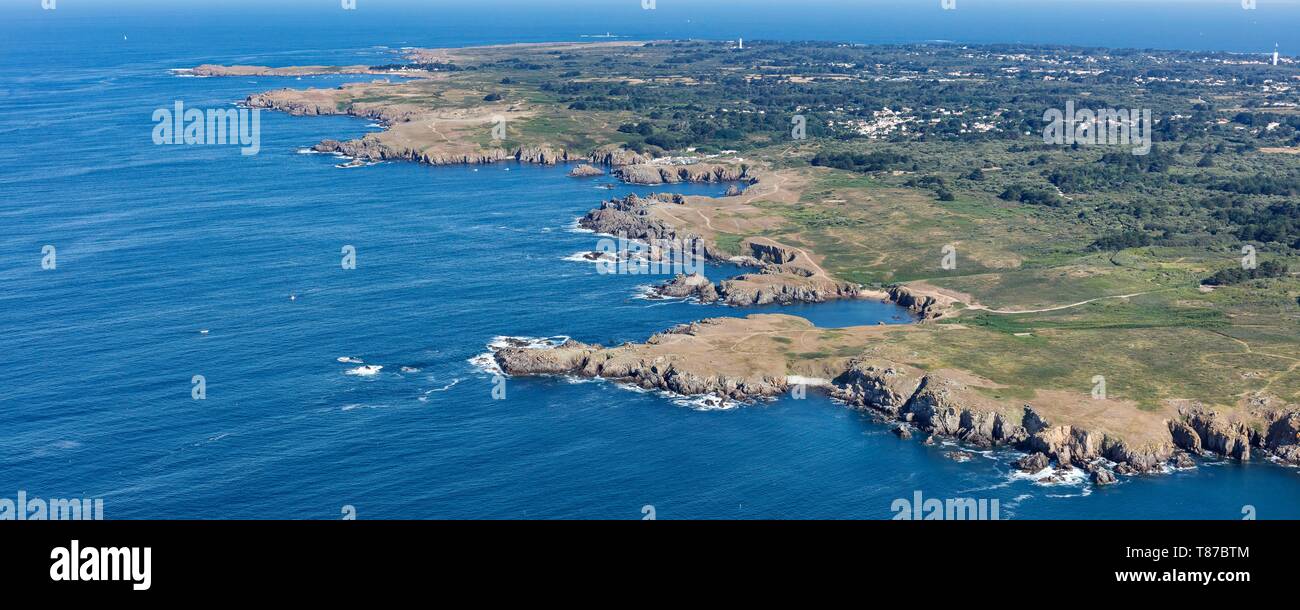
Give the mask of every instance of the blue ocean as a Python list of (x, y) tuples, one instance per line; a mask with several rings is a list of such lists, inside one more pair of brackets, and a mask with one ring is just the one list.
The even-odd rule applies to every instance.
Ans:
[[(236, 146), (156, 146), (151, 113), (181, 100), (189, 107), (222, 108), (250, 94), (280, 87), (328, 87), (348, 78), (180, 78), (169, 70), (205, 63), (285, 65), (395, 62), (395, 48), (619, 37), (838, 39), (863, 42), (1024, 41), (1254, 52), (1263, 39), (1295, 48), (1300, 12), (1295, 5), (1242, 11), (1236, 2), (1200, 3), (1027, 3), (962, 0), (952, 16), (911, 3), (659, 1), (653, 12), (626, 1), (457, 3), (360, 0), (356, 11), (341, 11), (336, 1), (185, 3), (58, 0), (56, 10), (7, 0), (0, 10), (0, 404), (0, 495), (103, 498), (106, 518), (336, 519), (353, 509), (357, 518), (642, 518), (651, 506), (657, 518), (891, 518), (895, 498), (997, 498), (1002, 518), (1240, 519), (1248, 506), (1258, 518), (1300, 518), (1300, 471), (1271, 465), (1205, 461), (1198, 468), (1094, 489), (1081, 479), (1047, 486), (1013, 472), (1014, 451), (977, 452), (963, 464), (944, 456), (956, 447), (897, 439), (883, 423), (816, 394), (719, 410), (598, 380), (508, 379), (505, 400), (493, 400), (493, 375), (474, 362), (498, 337), (573, 338), (607, 345), (641, 340), (672, 325), (706, 317), (777, 311), (800, 315), (823, 327), (910, 321), (889, 304), (865, 302), (742, 309), (643, 299), (647, 276), (602, 274), (572, 255), (595, 249), (597, 237), (574, 229), (575, 219), (607, 198), (652, 189), (567, 177), (564, 169), (507, 164), (472, 168), (389, 163), (345, 169), (330, 155), (302, 154), (322, 138), (354, 138), (378, 127), (347, 117), (305, 118), (262, 112), (260, 155), (243, 156)], [(722, 185), (682, 185), (672, 192), (721, 195)], [(345, 245), (356, 249), (356, 269), (340, 266)], [(56, 248), (57, 268), (41, 268), (46, 245)], [(204, 378), (205, 400), (191, 396), (195, 375)], [(711, 266), (714, 279), (740, 271)], [(1226, 18), (1259, 27), (1220, 27)], [(1166, 31), (1142, 24), (1158, 17)]]

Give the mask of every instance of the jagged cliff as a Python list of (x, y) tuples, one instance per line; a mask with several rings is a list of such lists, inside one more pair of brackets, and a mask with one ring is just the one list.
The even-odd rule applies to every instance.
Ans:
[(1278, 408), (1255, 410), (1252, 417), (1239, 414), (1226, 414), (1199, 405), (1180, 409), (1181, 420), (1169, 422), (1171, 437), (1176, 445), (1194, 455), (1216, 454), (1245, 461), (1259, 454), (1273, 457), (1285, 462), (1300, 464), (1300, 412)]
[[(604, 347), (570, 340), (553, 348), (504, 347), (495, 350), (493, 356), (503, 372), (512, 375), (573, 375), (591, 378), (598, 377), (628, 382), (646, 389), (659, 389), (685, 395), (712, 395), (739, 400), (776, 396), (788, 390), (789, 386), (785, 377), (759, 374), (745, 375), (703, 374), (681, 367), (670, 359), (645, 355), (632, 350)], [(646, 344), (655, 345), (672, 335), (693, 335), (717, 321), (704, 320), (678, 326), (651, 337)]]
[[(654, 289), (654, 293), (667, 297), (694, 297), (705, 303), (719, 302), (740, 306), (776, 303), (816, 302), (864, 296), (865, 292), (859, 285), (834, 280), (812, 270), (801, 252), (769, 241), (747, 240), (743, 243), (749, 254), (733, 255), (722, 252), (713, 244), (703, 242), (702, 252), (710, 259), (735, 263), (757, 268), (757, 272), (734, 277), (714, 284), (699, 274), (677, 276)], [(579, 226), (604, 234), (624, 236), (629, 239), (653, 242), (664, 240), (681, 240), (693, 243), (701, 239), (699, 235), (682, 231), (650, 213), (653, 205), (681, 201), (680, 196), (654, 195), (643, 198), (634, 194), (606, 201), (579, 220)]]
[(639, 164), (626, 164), (613, 170), (614, 175), (625, 182), (633, 184), (652, 185), (687, 182), (696, 183), (710, 183), (754, 181), (754, 177), (749, 174), (747, 166), (716, 164), (664, 165)]
[(410, 161), (433, 165), (466, 165), (489, 164), (508, 160), (531, 164), (550, 165), (571, 161), (568, 151), (561, 150), (557, 151), (546, 147), (522, 147), (509, 151), (497, 148), (471, 153), (462, 153), (432, 150), (419, 151), (404, 147), (393, 147), (383, 142), (378, 138), (369, 135), (360, 139), (347, 141), (325, 140), (313, 147), (315, 151), (337, 153), (367, 161), (382, 161), (391, 160)]
[[(899, 362), (867, 357), (851, 359), (825, 386), (829, 394), (854, 408), (864, 409), (936, 437), (947, 437), (981, 447), (1010, 446), (1029, 453), (1016, 466), (1034, 473), (1056, 464), (1058, 468), (1077, 467), (1090, 473), (1095, 484), (1113, 483), (1117, 474), (1152, 473), (1193, 465), (1187, 454), (1250, 459), (1252, 451), (1300, 465), (1300, 411), (1282, 409), (1264, 413), (1261, 427), (1252, 427), (1201, 408), (1182, 411), (1176, 419), (1166, 420), (1169, 433), (1138, 442), (1053, 416), (1051, 421), (1031, 404), (1009, 403), (988, 397), (963, 372), (944, 370), (924, 371)], [(712, 395), (737, 400), (777, 396), (791, 390), (794, 372), (780, 368), (719, 368), (719, 359), (708, 353), (682, 358), (714, 336), (732, 336), (746, 320), (710, 319), (677, 326), (651, 337), (645, 344), (631, 344), (610, 348), (571, 341), (551, 349), (508, 347), (494, 350), (494, 359), (509, 375), (570, 375), (605, 378), (686, 395)]]

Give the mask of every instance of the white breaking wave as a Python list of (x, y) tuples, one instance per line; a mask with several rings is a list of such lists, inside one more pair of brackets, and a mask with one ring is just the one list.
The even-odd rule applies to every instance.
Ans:
[(490, 375), (505, 375), (496, 360), (492, 352), (487, 352), (470, 358), (468, 362), (476, 368)]
[(389, 407), (390, 405), (385, 404), (374, 404), (374, 405), (358, 403), (353, 403), (342, 406), (341, 411), (349, 411), (357, 409), (377, 409)]
[[(1011, 480), (1028, 480), (1037, 485), (1048, 486), (1083, 486), (1088, 480), (1088, 474), (1081, 469), (1072, 466), (1066, 471), (1062, 471), (1049, 467), (1035, 473), (1028, 473), (1017, 470), (1012, 472), (1010, 476)], [(1055, 475), (1059, 478), (1055, 481), (1047, 480)]]
[(555, 335), (557, 336), (545, 337), (505, 336), (496, 336), (488, 344), (488, 348), (499, 349), (510, 347), (529, 349), (546, 349), (558, 347), (572, 338), (564, 335)]
[(421, 402), (427, 402), (430, 394), (437, 392), (445, 392), (458, 384), (461, 380), (460, 378), (456, 378), (451, 383), (439, 388), (433, 388), (425, 391), (422, 396), (418, 400)]
[(741, 407), (743, 403), (714, 395), (694, 396), (684, 396), (668, 392), (661, 392), (661, 396), (668, 398), (674, 405), (690, 408), (697, 411), (723, 411), (735, 409)]
[(345, 374), (357, 376), (376, 376), (384, 367), (380, 365), (364, 365), (345, 371)]
[(588, 234), (595, 233), (595, 231), (580, 226), (580, 221), (582, 217), (576, 217), (571, 224), (566, 227), (567, 232), (580, 233)]
[[(611, 262), (617, 261), (616, 257), (610, 253), (586, 251), (569, 255), (561, 260), (572, 262), (590, 263)], [(592, 256), (594, 254), (597, 256)]]
[(559, 335), (550, 337), (496, 336), (487, 344), (489, 351), (470, 358), (467, 362), (486, 373), (493, 375), (505, 375), (495, 359), (494, 352), (508, 347), (528, 349), (545, 349), (557, 347), (570, 340), (570, 336)]
[(363, 360), (354, 357), (346, 356), (341, 356), (336, 359), (338, 363), (359, 364), (363, 364)]

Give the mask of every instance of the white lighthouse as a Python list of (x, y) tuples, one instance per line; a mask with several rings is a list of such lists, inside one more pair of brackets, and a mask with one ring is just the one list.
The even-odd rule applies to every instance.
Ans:
[(1277, 66), (1279, 62), (1279, 55), (1278, 46), (1275, 42), (1275, 49), (1273, 53), (1272, 60), (1272, 65)]
[[(738, 50), (743, 50), (743, 38), (738, 38)], [(1276, 52), (1275, 54), (1275, 60), (1276, 58)]]

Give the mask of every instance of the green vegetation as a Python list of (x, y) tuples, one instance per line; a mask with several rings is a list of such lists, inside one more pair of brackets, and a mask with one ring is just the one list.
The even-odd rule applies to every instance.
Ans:
[[(999, 399), (1030, 401), (1039, 389), (1086, 395), (1092, 375), (1106, 375), (1112, 394), (1154, 412), (1171, 397), (1231, 408), (1257, 390), (1300, 402), (1300, 280), (1288, 270), (1300, 265), (1300, 91), (1300, 66), (1234, 54), (1020, 45), (856, 45), (748, 41), (744, 50), (705, 40), (605, 46), (448, 51), (446, 60), (408, 64), (407, 68), (441, 72), (435, 80), (366, 89), (357, 102), (511, 113), (507, 143), (495, 142), (474, 124), (462, 136), (480, 147), (548, 144), (581, 153), (608, 143), (655, 155), (744, 157), (776, 190), (753, 199), (721, 198), (696, 214), (680, 214), (682, 222), (706, 222), (717, 249), (739, 255), (744, 238), (764, 237), (807, 251), (831, 277), (876, 286), (908, 281), (951, 292), (961, 302), (946, 319), (866, 345), (822, 330), (824, 346), (774, 339), (787, 359), (803, 361), (852, 357), (866, 348), (926, 370), (961, 369), (994, 381), (999, 387), (980, 390)], [(1074, 108), (1151, 110), (1153, 144), (1147, 154), (1133, 154), (1134, 145), (1053, 144), (1044, 142), (1044, 112)], [(1237, 268), (1243, 245), (1257, 249), (1263, 262), (1253, 271)], [(956, 267), (941, 265), (943, 250), (954, 247)]]

